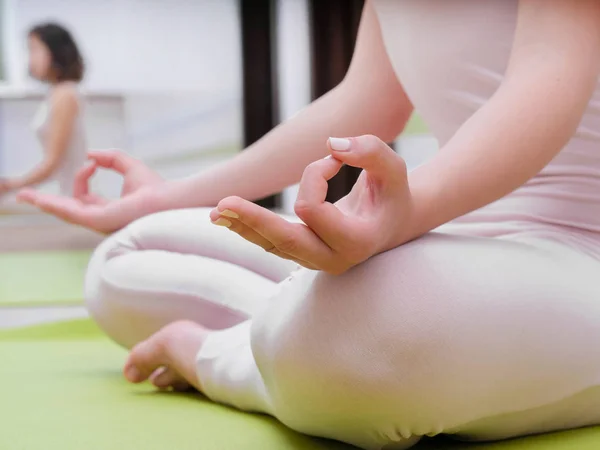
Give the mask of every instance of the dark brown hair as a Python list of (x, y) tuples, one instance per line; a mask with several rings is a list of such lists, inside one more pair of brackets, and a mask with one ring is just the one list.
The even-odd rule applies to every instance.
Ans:
[(78, 82), (83, 79), (84, 71), (84, 61), (76, 43), (71, 34), (67, 29), (55, 23), (44, 23), (34, 27), (29, 31), (29, 36), (35, 36), (46, 45), (50, 52), (52, 61), (50, 70), (53, 77), (53, 81), (74, 81)]

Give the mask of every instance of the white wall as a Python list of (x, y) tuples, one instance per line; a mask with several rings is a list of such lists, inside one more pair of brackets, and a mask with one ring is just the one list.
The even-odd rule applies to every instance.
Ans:
[(171, 94), (141, 95), (130, 95), (126, 98), (125, 109), (128, 132), (127, 146), (136, 156), (156, 160), (166, 156), (172, 157), (176, 154), (182, 155), (194, 151), (199, 151), (225, 145), (241, 147), (242, 122), (241, 104), (238, 98), (227, 97), (223, 95), (214, 97), (192, 93), (188, 94), (169, 93)]
[(27, 81), (25, 39), (29, 27), (39, 22), (55, 20), (69, 27), (78, 40), (89, 66), (87, 85), (92, 89), (126, 91), (183, 91), (240, 92), (241, 55), (239, 22), (237, 0), (104, 0), (100, 1), (76, 0), (7, 0), (7, 24), (10, 18), (7, 54), (10, 70), (15, 82)]
[[(86, 59), (87, 71), (84, 90), (87, 94), (86, 121), (89, 147), (94, 148), (121, 148), (147, 161), (167, 177), (188, 175), (231, 156), (241, 146), (242, 128), (241, 98), (242, 78), (238, 0), (6, 0), (5, 20), (0, 26), (4, 41), (4, 50), (10, 88), (36, 86), (27, 76), (26, 34), (33, 25), (47, 21), (56, 21), (65, 25), (72, 31)], [(0, 175), (13, 175), (31, 168), (42, 156), (41, 148), (30, 128), (31, 119), (43, 98), (35, 95), (29, 98), (14, 98), (0, 87)], [(96, 185), (107, 195), (116, 195), (120, 185), (115, 178), (102, 174)]]

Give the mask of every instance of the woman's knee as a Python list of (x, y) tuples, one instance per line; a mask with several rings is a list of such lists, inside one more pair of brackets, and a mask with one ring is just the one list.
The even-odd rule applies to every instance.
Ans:
[(227, 234), (224, 230), (213, 226), (209, 229), (206, 224), (210, 224), (208, 207), (195, 209), (166, 211), (143, 217), (133, 222), (126, 227), (107, 238), (95, 251), (88, 266), (85, 284), (85, 295), (88, 305), (93, 313), (97, 308), (102, 306), (106, 293), (103, 289), (107, 267), (115, 265), (113, 260), (121, 256), (144, 250), (153, 250), (184, 254), (200, 254), (207, 253), (202, 251), (203, 244), (202, 239), (211, 234), (208, 239), (216, 240), (222, 236), (213, 234), (218, 233)]
[[(227, 328), (247, 319), (261, 309), (276, 285), (267, 278), (237, 264), (227, 257), (230, 253), (235, 255), (235, 242), (222, 241), (223, 233), (229, 238), (238, 237), (224, 229), (210, 224), (205, 210), (180, 210), (151, 215), (137, 221), (110, 237), (98, 247), (91, 260), (86, 278), (85, 289), (86, 302), (91, 315), (110, 337), (128, 348), (172, 321), (185, 318), (196, 321), (212, 329)], [(252, 268), (255, 261), (250, 259), (245, 261)]]
[[(589, 369), (586, 343), (599, 334), (592, 321), (581, 321), (582, 313), (594, 317), (600, 314), (600, 309), (591, 297), (591, 278), (577, 282), (565, 279), (558, 266), (543, 253), (530, 249), (504, 245), (501, 253), (486, 257), (485, 250), (495, 250), (497, 246), (463, 245), (463, 259), (457, 259), (451, 239), (435, 237), (380, 255), (338, 277), (306, 272), (282, 291), (265, 317), (256, 322), (253, 345), (267, 385), (281, 396), (290, 397), (281, 402), (283, 411), (295, 412), (284, 403), (305, 407), (308, 418), (313, 404), (334, 415), (359, 405), (365, 409), (365, 416), (392, 417), (416, 435), (440, 431), (438, 426), (451, 427), (513, 408), (524, 409), (548, 401), (548, 390), (537, 381), (552, 373), (555, 396), (564, 395), (575, 384), (586, 386), (594, 382), (595, 372)], [(489, 385), (495, 386), (495, 398), (489, 398)], [(567, 351), (556, 358), (557, 348)]]
[(87, 268), (84, 287), (84, 295), (86, 306), (91, 316), (108, 335), (123, 346), (130, 347), (145, 336), (133, 336), (132, 331), (134, 327), (132, 321), (138, 320), (134, 316), (139, 313), (137, 302), (139, 288), (148, 284), (148, 264), (152, 263), (149, 252), (156, 251), (169, 251), (173, 224), (180, 218), (170, 212), (164, 212), (141, 218), (105, 239), (94, 251)]
[(440, 317), (441, 304), (451, 302), (452, 292), (439, 290), (440, 284), (424, 282), (421, 272), (425, 270), (409, 250), (405, 257), (413, 265), (403, 264), (404, 258), (390, 252), (377, 256), (339, 276), (335, 276), (308, 270), (302, 270), (294, 274), (289, 281), (285, 282), (265, 313), (255, 320), (255, 339), (273, 355), (279, 352), (284, 355), (294, 348), (293, 354), (313, 358), (323, 355), (324, 362), (331, 357), (348, 358), (348, 363), (356, 360), (357, 352), (387, 351), (386, 343), (401, 342), (405, 350), (404, 356), (408, 358), (412, 350), (419, 354), (432, 352), (438, 347), (437, 340), (443, 338), (440, 327), (442, 321), (447, 325), (458, 319), (459, 311)]
[[(409, 314), (403, 314), (398, 292), (383, 292), (376, 286), (382, 282), (375, 270), (387, 270), (381, 262), (374, 261), (341, 276), (335, 276), (303, 270), (283, 288), (264, 316), (254, 320), (252, 342), (255, 358), (270, 392), (275, 393), (274, 404), (280, 420), (297, 429), (311, 433), (324, 431), (311, 429), (315, 424), (315, 411), (320, 415), (319, 422), (337, 430), (358, 427), (365, 431), (361, 423), (355, 422), (357, 404), (361, 409), (361, 421), (368, 424), (369, 418), (379, 417), (378, 424), (387, 430), (390, 440), (399, 438), (392, 422), (385, 424), (381, 415), (390, 404), (390, 393), (400, 389), (411, 393), (406, 402), (425, 394), (426, 387), (413, 375), (409, 376), (402, 370), (410, 367), (413, 374), (427, 372), (431, 359), (444, 348), (440, 344), (441, 334), (437, 333), (428, 311), (417, 308)], [(403, 287), (401, 282), (396, 285), (400, 292)], [(405, 432), (401, 439), (411, 438)], [(381, 301), (384, 294), (388, 300)]]
[(84, 297), (86, 306), (90, 315), (107, 334), (121, 344), (130, 347), (136, 342), (126, 342), (122, 337), (123, 332), (122, 327), (116, 323), (120, 321), (114, 308), (119, 304), (119, 293), (114, 283), (109, 282), (113, 275), (122, 278), (128, 276), (129, 268), (115, 266), (119, 258), (135, 252), (139, 249), (139, 244), (132, 236), (130, 225), (105, 239), (94, 251), (88, 265), (84, 286)]

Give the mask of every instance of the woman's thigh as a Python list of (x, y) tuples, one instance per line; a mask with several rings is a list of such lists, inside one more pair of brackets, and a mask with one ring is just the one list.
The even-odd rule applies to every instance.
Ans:
[[(600, 417), (580, 416), (565, 418), (559, 403), (600, 387), (600, 302), (599, 263), (562, 247), (553, 248), (496, 240), (433, 233), (371, 259), (339, 277), (302, 270), (283, 286), (266, 311), (254, 319), (252, 342), (255, 357), (280, 418), (295, 428), (326, 437), (329, 429), (343, 434), (351, 429), (392, 439), (445, 432), (471, 434), (467, 424), (479, 424), (472, 429), (474, 438), (500, 437), (546, 430), (548, 423), (539, 412), (558, 404), (553, 427), (582, 425), (600, 421)], [(489, 428), (490, 419), (533, 411), (526, 430), (512, 427), (510, 419)], [(598, 396), (590, 396), (590, 414), (600, 410)]]
[(88, 309), (96, 321), (111, 337), (124, 346), (130, 347), (172, 321), (184, 319), (196, 321), (212, 329), (227, 328), (249, 318), (262, 308), (275, 292), (279, 282), (289, 275), (295, 264), (282, 260), (247, 242), (234, 233), (210, 223), (209, 209), (191, 209), (166, 212), (149, 216), (137, 221), (110, 237), (98, 247), (91, 260), (86, 278), (86, 298)]

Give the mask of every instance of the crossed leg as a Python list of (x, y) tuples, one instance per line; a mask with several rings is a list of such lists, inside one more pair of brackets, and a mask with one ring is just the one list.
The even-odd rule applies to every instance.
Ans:
[[(167, 213), (135, 223), (96, 253), (88, 277), (90, 310), (103, 328), (121, 344), (134, 347), (125, 369), (128, 379), (137, 383), (153, 376), (154, 384), (179, 388), (189, 382), (214, 400), (246, 410), (268, 413), (299, 432), (341, 440), (365, 448), (408, 448), (425, 435), (447, 433), (470, 439), (495, 439), (600, 423), (600, 349), (594, 344), (600, 337), (600, 287), (596, 282), (598, 262), (559, 246), (554, 250), (521, 243), (432, 233), (426, 237), (373, 258), (339, 277), (303, 270), (286, 279), (293, 267), (257, 249), (257, 254), (235, 235), (219, 228), (203, 230), (182, 222), (201, 216), (200, 211)], [(237, 249), (228, 253), (236, 258), (225, 263), (213, 252), (221, 246)], [(192, 261), (208, 259), (225, 264), (214, 270)], [(172, 271), (159, 277), (154, 264)], [(267, 261), (261, 268), (249, 268), (256, 260)], [(204, 238), (212, 250), (197, 246)], [(150, 229), (162, 237), (152, 242)], [(198, 252), (190, 259), (181, 253)], [(133, 258), (139, 252), (146, 257)]]

